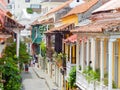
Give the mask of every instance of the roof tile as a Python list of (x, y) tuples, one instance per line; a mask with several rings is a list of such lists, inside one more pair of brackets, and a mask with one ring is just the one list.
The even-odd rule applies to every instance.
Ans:
[(72, 35), (63, 41), (66, 43), (68, 42), (75, 43), (77, 40), (77, 35), (75, 34), (73, 35)]
[(57, 6), (59, 7), (54, 8), (47, 13), (46, 15), (48, 15), (56, 12), (62, 9), (63, 8), (68, 6), (73, 0), (69, 0), (67, 1), (61, 5)]
[(103, 21), (92, 23), (88, 25), (82, 26), (74, 30), (71, 30), (71, 32), (75, 32), (74, 33), (76, 32), (77, 33), (96, 33), (103, 32), (104, 29), (105, 31), (105, 29), (116, 25), (120, 25), (120, 20), (113, 20), (109, 21)]
[(93, 13), (102, 12), (100, 11), (105, 11), (112, 10), (120, 8), (120, 0), (110, 0), (110, 1), (106, 3), (94, 11), (93, 12)]
[(69, 15), (82, 13), (88, 10), (89, 9), (99, 1), (100, 0), (91, 0), (89, 1), (85, 1), (85, 3), (79, 5), (72, 9), (69, 13), (64, 16), (65, 17), (69, 16)]

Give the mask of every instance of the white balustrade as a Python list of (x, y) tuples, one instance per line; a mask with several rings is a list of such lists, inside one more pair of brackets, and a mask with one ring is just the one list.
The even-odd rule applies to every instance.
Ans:
[(108, 87), (104, 85), (101, 86), (100, 82), (96, 81), (92, 82), (94, 81), (88, 83), (88, 81), (86, 79), (85, 75), (83, 75), (83, 73), (79, 71), (77, 71), (76, 82), (76, 83), (78, 86), (79, 87), (83, 90), (100, 90), (100, 87), (102, 87), (102, 90), (108, 90)]
[(77, 64), (72, 64), (69, 62), (67, 62), (66, 65), (66, 78), (70, 77), (69, 76), (70, 71), (72, 67), (76, 65)]

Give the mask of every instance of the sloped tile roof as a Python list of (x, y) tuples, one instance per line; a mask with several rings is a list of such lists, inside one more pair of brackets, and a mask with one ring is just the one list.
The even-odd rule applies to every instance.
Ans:
[(31, 25), (35, 25), (39, 24), (39, 23), (38, 19), (34, 21)]
[(52, 18), (48, 18), (50, 19), (46, 19), (39, 22), (38, 19), (34, 21), (31, 25), (36, 25), (45, 24), (54, 23), (54, 19)]
[(48, 15), (56, 12), (68, 6), (73, 0), (69, 0), (67, 1), (61, 5), (57, 6), (59, 7), (54, 8), (47, 13), (46, 15)]
[[(7, 11), (0, 9), (0, 20), (3, 25), (4, 25), (5, 20), (4, 21), (5, 17), (10, 20), (7, 21), (7, 23), (14, 23), (14, 26), (21, 28), (22, 28), (26, 27), (24, 26), (16, 21), (16, 20), (13, 19), (9, 16), (10, 12), (8, 15), (8, 11)], [(5, 27), (6, 26), (4, 26), (4, 27)]]
[(112, 12), (108, 13), (100, 13), (91, 15), (90, 18), (92, 21), (96, 21), (106, 19), (113, 19), (120, 18), (120, 12)]
[(93, 11), (93, 13), (102, 12), (100, 11), (105, 11), (112, 10), (120, 8), (120, 0), (110, 0), (110, 1), (106, 3), (97, 9)]
[(55, 27), (45, 32), (46, 33), (52, 33), (56, 31), (67, 31), (70, 25), (71, 28), (75, 26), (74, 25), (73, 23), (67, 23), (69, 24), (65, 24), (58, 27)]
[(66, 43), (70, 42), (71, 43), (75, 43), (77, 40), (77, 35), (75, 34), (73, 35), (72, 35), (63, 41)]
[(52, 18), (48, 18), (50, 19), (43, 20), (38, 23), (40, 24), (45, 24), (54, 23), (54, 19)]
[(88, 10), (100, 0), (91, 0), (89, 1), (85, 1), (85, 3), (79, 5), (72, 9), (69, 13), (62, 17), (66, 17), (70, 15), (82, 13), (87, 11)]
[(11, 37), (11, 35), (2, 33), (0, 33), (0, 40), (5, 40), (7, 38)]
[(71, 32), (78, 33), (101, 33), (106, 29), (110, 27), (112, 27), (116, 25), (120, 25), (120, 20), (109, 20), (111, 21), (107, 20), (109, 21), (103, 21), (92, 23), (88, 25), (82, 26), (76, 29), (72, 30), (71, 31)]

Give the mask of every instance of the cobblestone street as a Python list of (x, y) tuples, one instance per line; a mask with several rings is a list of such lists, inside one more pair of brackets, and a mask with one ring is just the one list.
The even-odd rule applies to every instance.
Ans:
[(22, 79), (23, 89), (21, 90), (48, 90), (48, 88), (46, 84), (44, 79), (42, 79), (38, 78), (34, 71), (32, 67), (29, 67), (29, 72), (23, 72), (22, 75)]

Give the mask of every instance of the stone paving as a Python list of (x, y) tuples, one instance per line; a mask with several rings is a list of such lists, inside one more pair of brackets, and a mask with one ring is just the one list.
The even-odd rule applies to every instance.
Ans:
[(44, 71), (39, 68), (34, 67), (33, 69), (36, 73), (38, 77), (45, 80), (47, 85), (49, 89), (50, 90), (60, 90), (55, 84), (53, 81), (53, 79), (49, 77), (49, 75), (44, 72)]
[(29, 67), (29, 72), (22, 72), (22, 82), (23, 86), (22, 90), (49, 90), (45, 80), (38, 77), (35, 72), (34, 73), (33, 67)]

